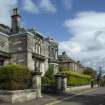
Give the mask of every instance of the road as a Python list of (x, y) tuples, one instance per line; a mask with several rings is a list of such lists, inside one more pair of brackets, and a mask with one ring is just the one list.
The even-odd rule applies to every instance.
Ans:
[(105, 105), (105, 88), (99, 88), (95, 90), (93, 89), (94, 90), (84, 92), (79, 94), (80, 95), (74, 95), (76, 96), (66, 98), (65, 100), (52, 102), (52, 103), (46, 105)]

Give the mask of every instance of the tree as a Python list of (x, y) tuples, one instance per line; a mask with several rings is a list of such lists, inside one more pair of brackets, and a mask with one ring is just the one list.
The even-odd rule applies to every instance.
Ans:
[(88, 66), (85, 70), (84, 68), (83, 74), (89, 75), (93, 78), (97, 77), (96, 76), (96, 71), (89, 67)]
[(97, 83), (99, 87), (102, 86), (103, 78), (102, 80), (102, 75), (103, 71), (102, 70), (102, 66), (101, 68), (100, 66), (99, 71), (97, 75)]
[(51, 65), (49, 65), (49, 68), (47, 72), (46, 72), (44, 77), (42, 77), (42, 84), (47, 85), (54, 85), (55, 84), (55, 80), (53, 70), (53, 66)]
[(101, 80), (102, 76), (102, 68), (100, 66), (99, 73), (97, 75), (97, 81)]
[(36, 34), (36, 30), (38, 29), (35, 28), (32, 28), (28, 29), (28, 31), (34, 34)]

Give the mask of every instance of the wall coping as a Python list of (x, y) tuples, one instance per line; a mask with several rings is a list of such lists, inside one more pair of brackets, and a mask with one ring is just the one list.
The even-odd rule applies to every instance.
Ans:
[(10, 95), (23, 93), (25, 92), (26, 93), (31, 92), (35, 92), (37, 90), (35, 89), (26, 89), (22, 90), (0, 90), (0, 94), (6, 95)]

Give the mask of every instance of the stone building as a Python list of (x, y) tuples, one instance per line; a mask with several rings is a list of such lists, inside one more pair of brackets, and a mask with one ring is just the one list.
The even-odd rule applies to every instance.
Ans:
[(8, 35), (4, 34), (5, 33), (0, 32), (0, 65), (7, 64), (9, 63), (10, 56), (9, 51), (9, 42)]
[(42, 72), (42, 77), (48, 69), (49, 65), (53, 67), (54, 69), (54, 73), (55, 75), (58, 71), (58, 64), (59, 62), (59, 67), (61, 67), (63, 66), (68, 68), (74, 71), (81, 72), (84, 68), (85, 67), (78, 62), (75, 62), (73, 59), (69, 58), (65, 52), (61, 53), (63, 54), (58, 56), (58, 42), (54, 39), (50, 37), (46, 37), (42, 34), (34, 29), (26, 29), (21, 27), (21, 17), (17, 8), (16, 7), (13, 11), (11, 18), (11, 28), (2, 24), (0, 24), (0, 64), (1, 66), (7, 64), (11, 63), (12, 64), (22, 64), (27, 66), (30, 70), (34, 71), (38, 71)]
[(21, 27), (21, 17), (17, 8), (16, 7), (13, 11), (11, 18), (11, 28), (6, 26), (2, 24), (0, 24), (0, 64), (1, 66), (7, 64), (11, 63), (12, 64), (21, 64), (26, 65), (29, 69), (34, 71), (38, 71), (42, 72), (42, 75), (44, 75), (45, 71), (49, 70), (48, 69), (49, 63), (52, 63), (58, 65), (56, 61), (57, 60), (58, 52), (58, 43), (55, 41), (45, 37), (45, 36), (35, 30), (31, 29), (28, 29), (30, 30)]
[(62, 52), (62, 54), (58, 56), (59, 63), (59, 67), (62, 68), (62, 67), (72, 70), (70, 71), (78, 72), (82, 72), (83, 71), (85, 67), (81, 64), (80, 63), (78, 60), (77, 62), (67, 56), (66, 52)]
[[(5, 26), (4, 24), (0, 24), (0, 66), (2, 66), (8, 64), (19, 64), (26, 65), (32, 72), (33, 70), (32, 86), (36, 93), (36, 97), (41, 97), (41, 76), (44, 76), (45, 73), (51, 65), (53, 67), (54, 75), (58, 72), (59, 66), (61, 67), (63, 66), (73, 70), (74, 71), (81, 71), (81, 67), (82, 68), (84, 67), (78, 62), (76, 62), (68, 57), (65, 52), (58, 56), (58, 42), (52, 38), (50, 37), (45, 37), (44, 35), (37, 31), (33, 29), (26, 29), (22, 27), (21, 26), (21, 17), (17, 8), (14, 8), (13, 11), (11, 18), (11, 27)], [(64, 78), (63, 79), (63, 82), (59, 79), (63, 84), (66, 84), (66, 80), (67, 81), (64, 76), (60, 78)], [(57, 79), (59, 77), (58, 75)], [(63, 86), (66, 87), (66, 85)], [(18, 96), (22, 96), (20, 95), (18, 95)], [(17, 92), (16, 94), (17, 96)], [(12, 99), (14, 99), (13, 97)]]

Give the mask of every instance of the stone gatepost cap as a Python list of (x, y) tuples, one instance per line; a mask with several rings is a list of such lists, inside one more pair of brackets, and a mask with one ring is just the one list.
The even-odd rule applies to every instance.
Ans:
[(56, 74), (55, 77), (59, 77), (66, 78), (68, 76), (65, 74)]
[(32, 75), (41, 75), (42, 73), (43, 72), (37, 71), (32, 71)]

